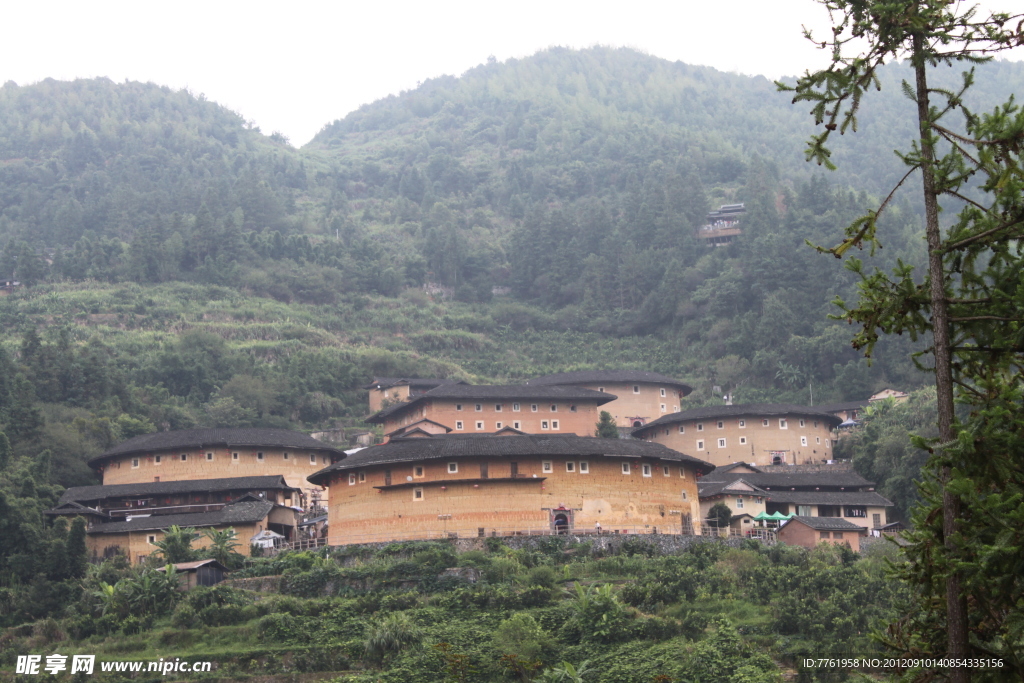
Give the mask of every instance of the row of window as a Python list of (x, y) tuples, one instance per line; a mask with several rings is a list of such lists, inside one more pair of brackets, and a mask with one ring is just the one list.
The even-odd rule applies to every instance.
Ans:
[[(588, 461), (566, 461), (565, 466), (565, 472), (570, 473), (590, 474)], [(366, 482), (366, 473), (362, 471), (357, 473), (350, 473), (348, 477), (349, 486)], [(655, 469), (651, 464), (643, 463), (639, 466), (643, 477), (652, 477)], [(542, 474), (554, 473), (554, 461), (542, 461)], [(458, 462), (448, 462), (446, 470), (448, 474), (456, 474), (460, 471)], [(413, 471), (413, 478), (424, 478), (424, 466), (414, 466)], [(621, 465), (622, 474), (629, 475), (632, 471), (631, 463), (624, 461)], [(671, 467), (664, 464), (661, 468), (663, 477), (672, 476)], [(679, 478), (686, 478), (686, 472), (684, 467), (678, 467), (678, 474)]]
[[(153, 463), (157, 465), (162, 464), (164, 458), (174, 458), (175, 456), (154, 455), (153, 458)], [(181, 453), (177, 457), (180, 462), (188, 462), (190, 454), (186, 453)], [(232, 464), (240, 461), (240, 452), (232, 452), (231, 457)], [(314, 466), (317, 465), (317, 456), (314, 454), (309, 454), (309, 464)], [(141, 463), (141, 458), (132, 458), (132, 468), (139, 468)], [(207, 452), (205, 455), (205, 461), (215, 461), (215, 456), (213, 452)], [(266, 459), (263, 452), (256, 452), (256, 460), (261, 463)], [(291, 460), (292, 453), (284, 452), (282, 460)], [(329, 464), (327, 456), (322, 456), (324, 465)], [(301, 455), (296, 460), (302, 460)]]
[[(521, 403), (511, 403), (512, 412), (521, 412)], [(483, 404), (478, 403), (474, 405), (474, 412), (483, 412)], [(494, 412), (503, 412), (503, 408), (504, 404), (494, 404)], [(539, 404), (530, 404), (530, 408), (531, 412), (539, 412)], [(549, 412), (558, 412), (558, 406), (552, 403), (549, 407)], [(464, 404), (455, 404), (456, 411), (464, 411)], [(577, 405), (569, 405), (569, 412), (577, 412)]]
[[(727, 438), (717, 438), (717, 448), (727, 448)], [(705, 450), (705, 440), (699, 438), (696, 442), (696, 450)], [(805, 436), (801, 436), (800, 439), (801, 446), (808, 446), (808, 438)], [(747, 437), (739, 437), (739, 445), (747, 445), (748, 443)], [(830, 448), (830, 439), (825, 439), (825, 448)], [(821, 438), (815, 436), (816, 444), (821, 444)]]
[[(778, 421), (780, 429), (788, 429), (788, 420), (781, 417)], [(761, 418), (761, 425), (765, 427), (770, 426), (770, 420), (766, 418)], [(716, 422), (717, 429), (724, 429), (725, 423), (722, 419)], [(697, 432), (704, 431), (704, 423), (695, 423)], [(738, 422), (738, 427), (742, 428), (746, 428), (746, 420), (741, 418)], [(799, 419), (799, 426), (802, 428), (806, 427), (807, 420)], [(685, 433), (685, 425), (681, 424), (678, 426), (679, 433)], [(813, 421), (813, 427), (816, 428), (819, 426), (819, 421)], [(664, 406), (662, 408), (664, 412)]]
[[(543, 430), (560, 430), (559, 420), (542, 420), (539, 427)], [(485, 421), (475, 421), (475, 430), (482, 431), (486, 429)], [(455, 431), (461, 431), (465, 429), (463, 421), (455, 421)], [(513, 421), (511, 425), (513, 429), (522, 430), (522, 425), (521, 421)], [(495, 430), (500, 430), (508, 425), (498, 420), (495, 424)]]

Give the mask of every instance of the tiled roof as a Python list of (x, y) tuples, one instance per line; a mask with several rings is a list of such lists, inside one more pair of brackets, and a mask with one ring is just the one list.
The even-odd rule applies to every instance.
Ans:
[(204, 527), (255, 523), (264, 519), (276, 505), (269, 501), (245, 501), (228, 505), (217, 511), (161, 515), (154, 515), (147, 517), (134, 517), (130, 520), (106, 523), (93, 526), (88, 533), (93, 534), (121, 533), (131, 531), (160, 530), (175, 525), (181, 527)]
[(148, 482), (125, 484), (73, 487), (65, 490), (57, 505), (72, 502), (95, 501), (112, 498), (138, 496), (151, 496), (228, 491), (281, 490), (294, 490), (281, 475), (258, 476), (177, 481)]
[(842, 420), (829, 412), (824, 411), (819, 407), (812, 407), (790, 404), (745, 404), (741, 405), (724, 405), (696, 408), (669, 414), (633, 430), (631, 434), (640, 435), (649, 430), (686, 421), (704, 419), (708, 420), (731, 417), (749, 417), (753, 418), (794, 416), (815, 419), (834, 425), (840, 424)]
[[(206, 559), (197, 561), (173, 563), (176, 571), (187, 571), (205, 566), (217, 567), (222, 571), (227, 571), (226, 567), (214, 559)], [(156, 568), (156, 571), (164, 571), (166, 567)]]
[(868, 399), (863, 399), (865, 400), (853, 401), (815, 406), (818, 411), (833, 413), (836, 412), (861, 409), (867, 407), (869, 403)]
[(572, 435), (549, 436), (545, 435), (486, 435), (436, 435), (426, 438), (394, 439), (388, 443), (366, 448), (308, 477), (310, 482), (326, 485), (329, 473), (352, 470), (366, 466), (463, 457), (542, 457), (549, 456), (592, 457), (611, 456), (667, 460), (692, 464), (698, 472), (710, 472), (714, 465), (658, 444), (636, 440), (583, 437)]
[(800, 522), (813, 529), (824, 531), (849, 531), (864, 532), (866, 528), (840, 518), (830, 517), (794, 516), (787, 522), (785, 526), (794, 521)]
[(130, 454), (182, 449), (200, 449), (214, 447), (238, 447), (242, 448), (275, 447), (327, 451), (341, 457), (343, 452), (329, 444), (315, 439), (303, 433), (281, 429), (253, 428), (204, 428), (151, 433), (135, 437), (121, 443), (102, 454), (89, 460), (89, 466), (95, 466), (112, 457)]
[(373, 389), (375, 388), (384, 389), (401, 384), (406, 384), (412, 387), (434, 387), (447, 384), (464, 383), (459, 380), (450, 379), (428, 378), (397, 378), (375, 377), (374, 380), (362, 387), (364, 389)]
[(615, 395), (583, 388), (570, 386), (485, 385), (475, 385), (455, 384), (441, 386), (413, 397), (411, 400), (391, 406), (368, 417), (365, 421), (372, 423), (383, 423), (388, 417), (403, 412), (424, 401), (437, 398), (484, 402), (488, 401), (529, 400), (546, 401), (550, 400), (573, 401), (595, 401), (599, 406), (617, 399)]
[(551, 374), (527, 380), (527, 384), (532, 386), (547, 385), (564, 385), (591, 384), (605, 382), (632, 383), (630, 382), (651, 383), (674, 387), (686, 394), (691, 393), (692, 387), (680, 381), (657, 373), (632, 370), (586, 370)]
[[(701, 498), (717, 495), (750, 495), (768, 497), (770, 494), (743, 478), (738, 478), (728, 481), (715, 481), (709, 482), (702, 478), (698, 484), (698, 493)], [(727, 488), (739, 480), (752, 487), (753, 490), (731, 490)]]
[(840, 492), (828, 491), (776, 491), (768, 491), (769, 500), (773, 503), (787, 503), (799, 505), (824, 505), (889, 506), (894, 504), (876, 492), (844, 491)]
[(752, 473), (736, 472), (722, 472), (716, 470), (705, 477), (701, 482), (724, 481), (729, 481), (739, 478), (757, 486), (773, 491), (797, 487), (823, 487), (866, 488), (874, 486), (873, 482), (868, 481), (859, 474), (851, 470), (793, 473), (774, 473), (756, 472)]

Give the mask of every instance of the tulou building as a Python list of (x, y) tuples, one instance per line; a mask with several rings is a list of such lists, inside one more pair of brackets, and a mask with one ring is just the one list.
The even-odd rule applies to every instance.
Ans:
[(579, 387), (600, 392), (613, 394), (615, 398), (603, 408), (612, 414), (618, 427), (625, 429), (638, 428), (671, 413), (680, 412), (681, 400), (692, 392), (692, 386), (657, 373), (631, 370), (614, 370), (610, 371), (583, 371), (560, 373), (542, 376), (528, 381), (528, 386), (554, 386)]
[[(304, 435), (286, 429), (198, 429), (153, 433), (129, 439), (88, 462), (102, 477), (103, 485), (68, 488), (49, 516), (84, 516), (88, 522), (87, 546), (94, 558), (103, 558), (123, 551), (135, 562), (145, 559), (163, 537), (164, 530), (174, 525), (199, 529), (235, 529), (242, 554), (247, 554), (253, 536), (268, 537), (290, 542), (296, 539), (304, 510), (320, 503), (321, 489), (310, 485), (305, 477), (344, 457), (344, 452)], [(201, 537), (196, 546), (206, 543)]]
[(358, 451), (309, 477), (311, 482), (330, 489), (329, 544), (338, 545), (376, 541), (555, 533), (690, 533), (700, 513), (696, 478), (713, 470), (713, 465), (658, 444), (626, 439), (602, 439), (589, 436), (525, 434), (506, 427), (497, 434), (416, 433), (391, 438), (389, 442)]
[(828, 462), (832, 459), (833, 431), (843, 420), (834, 414), (805, 406), (785, 404), (748, 404), (744, 405), (725, 405), (697, 408), (667, 415), (633, 430), (633, 437), (662, 444), (674, 449), (689, 453), (720, 466), (738, 462), (746, 462), (756, 465), (786, 465)]

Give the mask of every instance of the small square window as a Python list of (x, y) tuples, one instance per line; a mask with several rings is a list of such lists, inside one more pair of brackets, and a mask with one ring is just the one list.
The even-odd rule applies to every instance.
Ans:
[(799, 422), (799, 426), (801, 427), (805, 427), (805, 423), (806, 424), (804, 419), (800, 419)]
[(736, 508), (741, 510), (744, 506), (744, 501), (742, 497), (737, 497), (736, 500)]
[[(289, 460), (290, 458), (289, 453), (287, 452), (283, 452), (283, 459), (285, 460)], [(213, 454), (209, 454), (207, 455), (211, 455)]]
[(673, 406), (673, 412), (676, 413), (680, 412), (679, 406)]
[(740, 419), (738, 422), (738, 426), (741, 428), (745, 428), (746, 424), (744, 419)]
[(551, 406), (550, 404), (550, 412), (557, 412), (557, 405), (552, 404)]
[(642, 474), (644, 477), (648, 477), (652, 476), (652, 469), (650, 465), (645, 463), (646, 464), (642, 464)]
[(678, 431), (680, 434), (684, 434), (685, 432), (685, 427), (684, 425), (680, 425), (678, 429)]
[(557, 420), (553, 420), (551, 424), (553, 430), (559, 430), (559, 421)]
[(718, 447), (721, 448), (726, 448), (726, 439), (724, 438), (719, 438), (718, 441)]
[(817, 428), (819, 425), (818, 421), (814, 421), (813, 424), (814, 428)]
[(482, 421), (476, 421), (475, 426), (476, 430), (483, 430), (484, 428), (484, 422)]
[(415, 466), (414, 469), (414, 477), (420, 478), (424, 476), (424, 467), (422, 466)]
[(456, 407), (456, 411), (462, 411), (463, 409), (463, 405), (461, 404), (456, 404), (455, 409)]
[(413, 500), (416, 501), (423, 500), (424, 496), (424, 490), (421, 488), (415, 488), (413, 491)]
[(801, 436), (800, 438), (801, 446), (807, 446), (808, 444), (807, 437), (805, 436)]
[(551, 473), (553, 470), (552, 461), (542, 461), (542, 473)]
[(638, 394), (640, 393), (640, 389), (638, 385), (633, 385), (632, 390), (634, 394)]
[(154, 463), (158, 465), (161, 464), (162, 460), (162, 456), (157, 454), (154, 458)]
[(820, 531), (819, 537), (822, 539), (829, 539), (830, 537), (830, 532), (826, 531), (822, 531), (821, 533)]
[(495, 412), (501, 412), (502, 410), (502, 404), (495, 404), (494, 408)]
[(183, 454), (180, 454), (180, 461), (184, 462), (187, 461), (188, 457), (187, 454)]
[(660, 411), (664, 413), (665, 412), (667, 412), (667, 409), (666, 404), (660, 404)]
[(785, 419), (780, 419), (779, 422), (779, 428), (782, 429), (788, 429), (788, 421)]
[(724, 427), (724, 421), (720, 421), (722, 420), (719, 421), (718, 420), (716, 425), (718, 429), (723, 429)]
[(743, 436), (744, 437), (739, 437), (739, 444), (742, 445), (746, 445), (747, 443), (747, 437)]
[(475, 411), (477, 412), (481, 412), (482, 410), (482, 404), (475, 404)]
[(366, 480), (366, 476), (365, 472), (359, 472), (359, 482), (363, 484)]
[(132, 460), (132, 466), (133, 468), (137, 468), (139, 467), (140, 461), (137, 457)]
[(679, 474), (680, 478), (686, 478), (686, 471), (684, 467), (680, 467), (679, 470)]
[(518, 403), (514, 403), (513, 402), (512, 407), (513, 412), (519, 412), (520, 410), (520, 404)]
[(697, 426), (697, 431), (703, 431), (704, 429), (703, 423), (698, 423)]
[(521, 429), (521, 422), (519, 421), (514, 421), (513, 424), (513, 428), (519, 430)]
[(660, 391), (660, 396), (662, 397), (666, 397), (666, 390), (663, 388), (661, 388)]
[(699, 452), (700, 451), (704, 450), (704, 446), (705, 442), (702, 440), (697, 440), (696, 444), (696, 448)]
[(237, 452), (233, 452), (232, 455), (232, 460), (234, 461), (238, 461), (239, 459), (239, 453)]
[(816, 441), (816, 444), (821, 444), (821, 438), (819, 437), (815, 437)]
[(575, 463), (571, 461), (567, 461), (566, 464), (566, 471), (569, 472), (575, 472)]
[(670, 476), (670, 467), (668, 466), (663, 466), (663, 476)]
[(457, 462), (449, 462), (447, 465), (447, 473), (458, 473), (458, 466)]
[(156, 535), (147, 535), (147, 540), (149, 544), (155, 544), (156, 542)]
[(571, 413), (572, 412), (574, 413), (578, 412), (577, 410), (577, 406), (575, 405), (571, 405), (569, 409)]
[(263, 461), (264, 459), (264, 453), (262, 452), (257, 452), (257, 460), (259, 461)]
[(668, 436), (670, 432), (668, 428), (667, 428), (665, 429), (664, 430), (664, 435), (667, 436)]
[(531, 404), (531, 411), (534, 412), (538, 412), (538, 405), (536, 404)]
[(825, 439), (825, 447), (826, 449), (830, 447), (830, 439)]
[(767, 419), (762, 419), (762, 426), (766, 426), (765, 427), (769, 426), (769, 420)]
[(598, 387), (598, 391), (602, 393), (606, 392), (605, 391), (605, 388), (603, 387)]
[(833, 539), (843, 539), (844, 537), (844, 532), (840, 532), (836, 531), (838, 532), (833, 532)]
[(622, 474), (626, 474), (626, 475), (630, 474), (630, 463), (628, 462), (624, 462), (622, 463), (621, 464), (621, 468)]
[(458, 430), (463, 430), (464, 426), (462, 421), (456, 421), (455, 425), (455, 429)]
[(496, 429), (497, 430), (501, 430), (503, 427), (503, 423), (499, 421), (495, 423)]
[(589, 463), (585, 461), (581, 461), (579, 464), (579, 472), (585, 474), (589, 473)]
[(348, 479), (349, 486), (350, 485), (355, 485), (356, 483), (356, 476), (354, 473), (350, 473)]
[(206, 455), (206, 459), (207, 461), (211, 461), (214, 459), (213, 454), (212, 452), (207, 452)]
[(689, 500), (688, 499), (688, 492), (684, 491), (682, 491), (682, 499), (685, 501)]
[(314, 454), (310, 454), (309, 456), (309, 460), (311, 465), (315, 465), (316, 463), (316, 455)]
[(541, 422), (541, 430), (545, 430), (549, 429), (549, 421), (545, 420), (544, 420), (542, 421)]

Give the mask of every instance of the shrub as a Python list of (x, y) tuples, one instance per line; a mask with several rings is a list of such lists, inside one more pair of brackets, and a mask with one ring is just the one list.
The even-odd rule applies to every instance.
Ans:
[(300, 621), (293, 616), (285, 613), (273, 613), (260, 618), (257, 624), (256, 631), (258, 639), (265, 642), (290, 642), (300, 637)]
[(500, 624), (495, 631), (492, 640), (494, 647), (503, 654), (514, 654), (520, 659), (528, 661), (543, 661), (550, 655), (552, 648), (552, 635), (544, 630), (532, 616), (526, 613), (517, 613)]
[(364, 649), (369, 660), (377, 662), (382, 662), (387, 658), (396, 654), (409, 647), (418, 645), (422, 641), (423, 633), (411, 620), (407, 614), (397, 613), (388, 616), (381, 620), (367, 625)]

